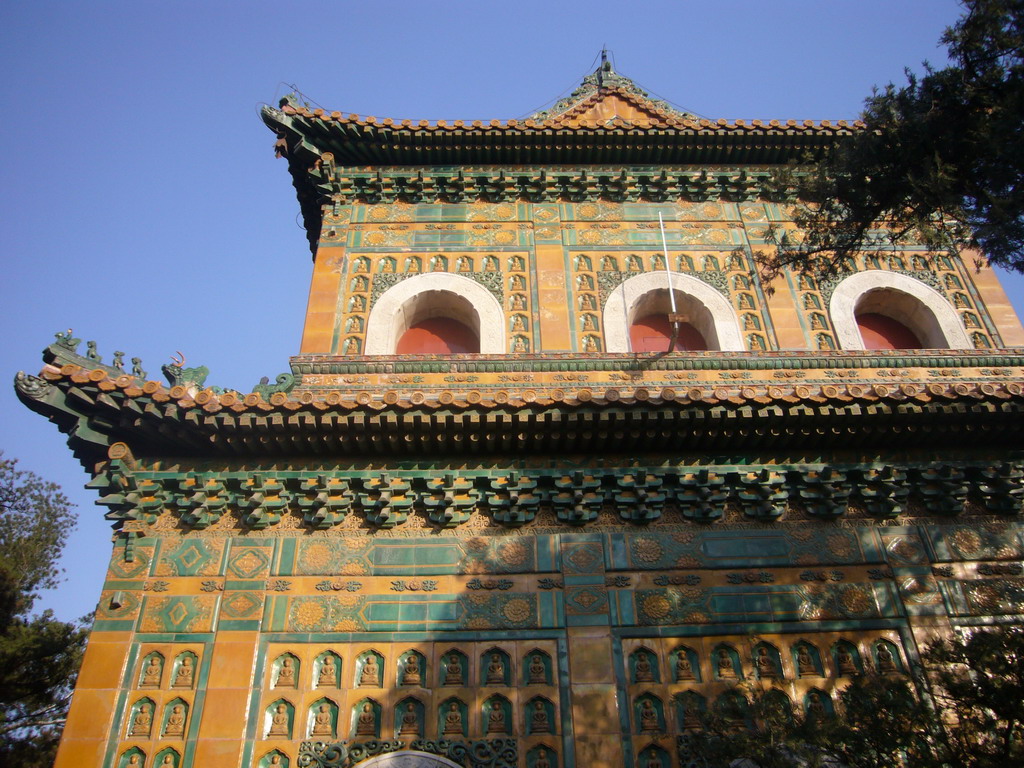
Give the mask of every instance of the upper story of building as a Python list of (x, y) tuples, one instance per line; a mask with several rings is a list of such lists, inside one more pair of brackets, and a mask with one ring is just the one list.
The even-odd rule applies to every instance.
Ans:
[(522, 121), (399, 121), (311, 110), (288, 97), (262, 115), (278, 136), (277, 151), (289, 161), (315, 262), (301, 354), (344, 358), (435, 355), (649, 355), (667, 351), (749, 353), (873, 350), (986, 350), (1024, 345), (1024, 332), (991, 269), (967, 267), (957, 256), (932, 253), (912, 240), (861, 254), (846, 273), (821, 279), (786, 272), (769, 286), (761, 283), (756, 258), (780, 232), (793, 229), (794, 202), (771, 183), (773, 171), (859, 129), (855, 122), (708, 121), (653, 99), (605, 63), (553, 109)]
[(604, 65), (553, 110), (522, 121), (412, 123), (311, 110), (290, 98), (262, 112), (292, 175), (315, 261), (301, 350), (290, 361), (291, 371), (248, 391), (208, 386), (206, 366), (164, 365), (167, 385), (147, 379), (137, 363), (129, 374), (119, 357), (107, 364), (67, 332), (46, 348), (40, 377), (19, 375), (16, 385), (23, 402), (58, 423), (83, 463), (101, 467), (110, 455), (216, 457), (409, 457), (670, 451), (699, 461), (713, 451), (934, 451), (946, 447), (1017, 451), (1024, 408), (1024, 331), (992, 271), (910, 241), (861, 253), (841, 274), (819, 279), (786, 271), (769, 286), (761, 282), (757, 258), (778, 232), (793, 231), (796, 201), (779, 191), (774, 171), (858, 130), (856, 123), (707, 121), (655, 101)]

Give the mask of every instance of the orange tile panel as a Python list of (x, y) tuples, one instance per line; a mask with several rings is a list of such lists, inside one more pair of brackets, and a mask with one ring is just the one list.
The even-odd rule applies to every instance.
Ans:
[(305, 316), (304, 331), (308, 333), (312, 329), (316, 329), (325, 330), (333, 328), (335, 317), (338, 313), (338, 309), (335, 302), (332, 300), (325, 303), (322, 309), (318, 309), (314, 311), (308, 311)]
[[(228, 690), (220, 689), (207, 690), (199, 732), (200, 743), (209, 740), (226, 739), (244, 741), (248, 711), (249, 691), (241, 689)], [(204, 765), (200, 760), (196, 765)]]
[[(1002, 338), (1003, 345), (1007, 347), (1024, 346), (1024, 329), (999, 280), (995, 270), (989, 267), (984, 267), (978, 272), (968, 269), (970, 276), (982, 298), (988, 311)], [(965, 265), (969, 267), (971, 262), (969, 255), (965, 253)]]
[(563, 254), (561, 246), (537, 246), (536, 255), (540, 325), (540, 351), (567, 351), (571, 349), (571, 337), (567, 314), (566, 277)]
[(617, 708), (616, 686), (612, 684), (573, 684), (572, 689), (572, 713), (575, 733), (610, 734), (621, 735), (621, 729)]
[(307, 316), (319, 313), (333, 313), (336, 309), (338, 296), (337, 291), (333, 291), (328, 289), (316, 289), (310, 291), (307, 308)]
[(105, 689), (116, 688), (120, 686), (129, 647), (128, 635), (122, 640), (112, 641), (105, 635), (97, 633), (90, 638), (77, 682), (77, 689)]
[(575, 738), (576, 765), (584, 765), (590, 768), (618, 768), (625, 764), (623, 758), (621, 736), (609, 735), (584, 736), (578, 735)]
[(242, 630), (222, 630), (217, 633), (217, 641), (234, 642), (258, 642), (260, 637), (260, 633), (256, 631)]
[(615, 679), (612, 667), (611, 638), (606, 634), (602, 636), (578, 636), (574, 633), (570, 633), (569, 653), (570, 677), (574, 682), (589, 683), (611, 683)]
[(67, 739), (84, 739), (105, 738), (111, 729), (113, 711), (116, 703), (117, 690), (107, 690), (83, 689), (79, 687), (74, 692), (64, 733)]
[(328, 354), (333, 352), (332, 347), (334, 318), (333, 314), (319, 314), (307, 317), (301, 344), (301, 354)]
[(322, 315), (330, 316), (330, 324), (333, 328), (334, 314), (342, 276), (335, 271), (334, 264), (339, 263), (344, 252), (343, 248), (321, 248), (318, 252), (313, 272), (307, 304), (304, 341), (312, 327), (317, 327), (318, 323), (315, 319)]
[(240, 765), (243, 742), (240, 737), (233, 739), (201, 739), (196, 745), (195, 755), (192, 764), (196, 766), (209, 766), (217, 768), (234, 768)]
[[(319, 274), (332, 274), (337, 265), (341, 265), (341, 260), (345, 254), (345, 247), (339, 243), (320, 246), (317, 250), (314, 262), (314, 273)], [(340, 227), (331, 227), (334, 229), (343, 229)]]
[(779, 277), (773, 286), (777, 289), (774, 294), (767, 296), (767, 306), (775, 331), (780, 349), (786, 350), (793, 349), (810, 349), (810, 343), (800, 323), (798, 305), (799, 298), (786, 283), (783, 277)]
[(103, 755), (106, 745), (106, 739), (83, 739), (70, 737), (65, 729), (65, 735), (60, 744), (53, 768), (97, 768), (102, 765)]
[(214, 647), (214, 655), (209, 676), (208, 689), (227, 688), (250, 688), (256, 647), (256, 637), (249, 641), (237, 642), (230, 642), (219, 637)]

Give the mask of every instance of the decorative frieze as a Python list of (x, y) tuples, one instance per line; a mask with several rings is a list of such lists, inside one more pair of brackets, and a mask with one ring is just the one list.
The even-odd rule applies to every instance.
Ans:
[(438, 203), (456, 204), (474, 201), (496, 204), (526, 201), (533, 203), (579, 202), (701, 202), (716, 200), (734, 202), (764, 200), (776, 201), (794, 199), (782, 196), (769, 168), (708, 167), (696, 170), (665, 168), (653, 171), (636, 168), (586, 168), (505, 170), (500, 168), (459, 170), (390, 168), (385, 171), (363, 171), (334, 165), (333, 158), (309, 168), (310, 187), (331, 205), (403, 203), (407, 204)]
[[(177, 516), (184, 527), (203, 530), (227, 514), (236, 514), (242, 527), (257, 530), (278, 525), (285, 515), (299, 515), (312, 528), (328, 529), (343, 522), (348, 514), (362, 515), (373, 526), (385, 529), (406, 523), (411, 515), (424, 515), (429, 522), (443, 528), (463, 525), (475, 514), (489, 515), (502, 526), (515, 527), (531, 522), (541, 509), (553, 511), (560, 522), (579, 526), (595, 520), (603, 509), (615, 510), (620, 520), (641, 523), (672, 514), (704, 523), (722, 516), (727, 507), (735, 507), (750, 519), (771, 521), (795, 510), (824, 521), (848, 514), (851, 503), (868, 516), (885, 519), (901, 513), (909, 501), (928, 515), (951, 516), (960, 513), (969, 498), (977, 500), (988, 512), (1019, 514), (1024, 494), (1019, 481), (1024, 471), (1017, 463), (897, 465), (872, 466), (796, 465), (758, 469), (711, 465), (695, 471), (671, 467), (577, 470), (565, 475), (554, 469), (520, 470), (480, 469), (458, 472), (405, 471), (375, 472), (363, 470), (325, 471), (190, 472), (179, 474), (140, 470), (133, 472), (115, 459), (92, 485), (104, 491), (98, 503), (109, 508), (108, 519), (121, 522), (134, 520), (151, 525), (163, 511)], [(324, 489), (311, 498), (311, 489)]]

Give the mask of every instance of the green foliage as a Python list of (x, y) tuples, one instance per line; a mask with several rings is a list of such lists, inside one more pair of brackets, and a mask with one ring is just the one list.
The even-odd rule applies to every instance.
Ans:
[(827, 724), (794, 710), (791, 704), (771, 689), (761, 688), (739, 692), (748, 703), (740, 707), (740, 699), (734, 698), (718, 704), (701, 717), (702, 728), (685, 736), (692, 762), (712, 768), (736, 765), (745, 768), (802, 768), (826, 764), (827, 754), (819, 746), (819, 732)]
[(6, 569), (13, 580), (19, 601), (14, 613), (21, 614), (30, 611), (40, 589), (54, 589), (59, 583), (59, 571), (56, 565), (68, 534), (75, 524), (70, 504), (57, 485), (47, 482), (30, 472), (18, 471), (15, 460), (4, 459), (0, 453), (0, 542), (0, 568)]
[(826, 736), (828, 747), (839, 762), (851, 768), (907, 768), (942, 764), (933, 760), (937, 752), (936, 744), (941, 743), (936, 713), (927, 703), (918, 697), (909, 681), (903, 677), (882, 676), (873, 673), (857, 678), (840, 695), (842, 717), (833, 721)]
[(867, 672), (837, 694), (839, 715), (823, 717), (789, 711), (777, 688), (747, 688), (745, 715), (731, 706), (714, 709), (701, 718), (702, 728), (683, 737), (690, 764), (710, 768), (998, 768), (1024, 764), (1024, 628), (1012, 627), (973, 632), (966, 640), (952, 639), (932, 643), (922, 654), (929, 692), (921, 696), (907, 677)]
[(769, 280), (787, 265), (802, 272), (833, 274), (843, 271), (844, 260), (866, 249), (901, 246), (913, 237), (937, 252), (978, 249), (993, 263), (1024, 272), (1024, 0), (964, 0), (965, 14), (943, 36), (952, 63), (938, 70), (928, 66), (920, 79), (908, 72), (908, 83), (900, 88), (892, 84), (868, 97), (863, 114), (864, 129), (813, 159), (808, 175), (781, 174), (777, 181), (780, 189), (796, 187), (802, 201), (793, 216), (803, 235), (774, 229), (775, 252), (760, 254), (761, 267)]
[(976, 632), (966, 642), (944, 641), (930, 646), (924, 658), (935, 674), (934, 697), (941, 710), (951, 715), (957, 727), (948, 729), (946, 745), (955, 765), (968, 765), (980, 768), (1003, 768), (1007, 766), (1024, 764), (1024, 628), (1015, 627), (1008, 630)]
[(84, 647), (87, 632), (82, 624), (57, 621), (49, 611), (33, 616), (31, 610), (41, 590), (56, 587), (60, 578), (56, 564), (74, 520), (70, 505), (57, 486), (16, 468), (16, 461), (0, 458), (0, 764), (7, 766), (38, 766), (52, 763)]

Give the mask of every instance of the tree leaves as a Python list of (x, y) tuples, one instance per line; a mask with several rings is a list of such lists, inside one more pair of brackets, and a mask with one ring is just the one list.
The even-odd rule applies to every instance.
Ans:
[(767, 280), (787, 267), (815, 275), (841, 273), (845, 260), (864, 250), (899, 247), (912, 239), (934, 251), (959, 253), (967, 249), (979, 249), (991, 263), (1024, 272), (1024, 0), (966, 0), (966, 13), (943, 37), (953, 63), (939, 70), (927, 66), (921, 78), (908, 73), (904, 86), (889, 85), (866, 99), (862, 130), (835, 143), (821, 155), (807, 158), (810, 167), (795, 174), (793, 169), (780, 173), (778, 185), (795, 184), (801, 201), (794, 211), (795, 230), (777, 228), (769, 233), (776, 247), (758, 257)]
[(935, 642), (923, 652), (924, 675), (920, 691), (908, 677), (869, 670), (838, 693), (838, 716), (823, 718), (779, 708), (779, 690), (755, 687), (746, 690), (746, 726), (738, 726), (737, 712), (711, 711), (702, 718), (702, 729), (683, 737), (693, 765), (753, 768), (810, 768), (817, 766), (860, 768), (1000, 768), (1024, 764), (1024, 627), (975, 629), (966, 639), (953, 637)]
[(966, 641), (946, 640), (930, 646), (924, 657), (934, 670), (934, 692), (936, 704), (951, 716), (957, 727), (949, 729), (948, 749), (961, 764), (989, 768), (1004, 768), (1008, 765), (1024, 763), (1024, 629), (1016, 627), (1007, 630), (974, 632)]
[[(55, 588), (59, 583), (59, 570), (56, 566), (68, 535), (76, 523), (70, 503), (58, 486), (42, 479), (33, 473), (17, 470), (17, 461), (4, 458), (0, 452), (0, 570), (6, 571), (18, 596), (17, 605), (12, 609), (19, 615), (29, 612), (40, 590)], [(7, 614), (0, 613), (0, 621), (9, 618)]]
[(16, 468), (16, 461), (0, 458), (0, 764), (7, 766), (49, 765), (54, 757), (88, 632), (83, 622), (67, 623), (55, 619), (50, 611), (34, 616), (29, 615), (40, 590), (57, 586), (60, 578), (56, 564), (74, 520), (70, 505), (57, 486)]

